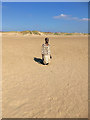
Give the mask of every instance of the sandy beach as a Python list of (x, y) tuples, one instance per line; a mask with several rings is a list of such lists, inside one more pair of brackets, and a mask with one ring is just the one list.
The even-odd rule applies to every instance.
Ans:
[(2, 37), (2, 63), (3, 61), (2, 70), (2, 80), (3, 78), (2, 85), (2, 117), (5, 118), (87, 118), (88, 116), (88, 36), (86, 35), (47, 35), (50, 39), (52, 58), (51, 62), (48, 66), (40, 64), (41, 54), (41, 46), (44, 42), (44, 38), (47, 36), (39, 35), (23, 35), (15, 33), (11, 33), (6, 34), (4, 33)]

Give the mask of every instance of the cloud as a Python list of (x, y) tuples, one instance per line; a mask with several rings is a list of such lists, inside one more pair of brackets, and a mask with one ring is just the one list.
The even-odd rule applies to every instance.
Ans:
[(89, 21), (90, 19), (87, 18), (83, 18), (81, 19), (77, 17), (72, 17), (71, 15), (61, 14), (57, 16), (52, 17), (55, 19), (63, 19), (70, 20), (83, 21)]
[(74, 20), (78, 20), (78, 18), (76, 17), (72, 17), (71, 15), (61, 14), (57, 16), (52, 17), (55, 19), (61, 19)]
[(90, 19), (86, 18), (83, 18), (79, 20), (83, 21), (90, 21)]
[(79, 20), (79, 18), (77, 17), (71, 17), (72, 20)]
[(64, 18), (65, 19), (71, 17), (69, 15), (61, 14), (57, 16), (52, 17), (55, 19), (59, 19)]

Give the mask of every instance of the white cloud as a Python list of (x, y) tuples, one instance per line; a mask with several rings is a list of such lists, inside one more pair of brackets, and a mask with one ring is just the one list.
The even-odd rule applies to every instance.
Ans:
[(63, 14), (59, 15), (62, 17), (67, 17), (67, 15)]
[(90, 21), (90, 19), (86, 18), (83, 18), (79, 20), (83, 21)]
[(70, 19), (75, 20), (79, 20), (79, 18), (77, 17), (73, 17)]
[(71, 15), (61, 14), (57, 16), (52, 17), (55, 19), (63, 19), (70, 20), (83, 21), (89, 21), (90, 19), (87, 18), (83, 18), (81, 19), (77, 17), (72, 17)]
[(66, 18), (64, 19), (69, 18), (69, 15), (61, 14), (57, 16), (52, 17), (55, 19), (57, 19)]
[(61, 19), (74, 20), (79, 20), (79, 18), (75, 17), (70, 16), (72, 15), (61, 14), (57, 16), (52, 17), (55, 19)]

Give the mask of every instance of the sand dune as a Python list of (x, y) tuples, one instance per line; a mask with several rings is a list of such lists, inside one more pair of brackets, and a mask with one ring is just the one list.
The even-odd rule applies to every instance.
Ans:
[(3, 101), (2, 108), (3, 118), (37, 118), (87, 118), (88, 116), (88, 37), (83, 35), (79, 36), (49, 36), (50, 40), (52, 56), (53, 58), (48, 66), (45, 66), (39, 63), (41, 58), (41, 45), (43, 44), (45, 36), (36, 36), (30, 35), (32, 36), (26, 36), (15, 34), (3, 34), (3, 40), (2, 44), (3, 44), (2, 48), (3, 52)]

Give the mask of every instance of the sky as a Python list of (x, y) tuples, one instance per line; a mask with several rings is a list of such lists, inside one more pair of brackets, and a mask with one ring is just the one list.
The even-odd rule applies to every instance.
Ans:
[(3, 2), (89, 2), (89, 0), (0, 0)]
[(2, 5), (2, 30), (5, 31), (16, 31), (33, 30), (37, 30), (43, 32), (66, 32), (70, 33), (71, 32), (88, 33), (88, 22), (90, 19), (88, 19), (88, 2), (3, 2)]

